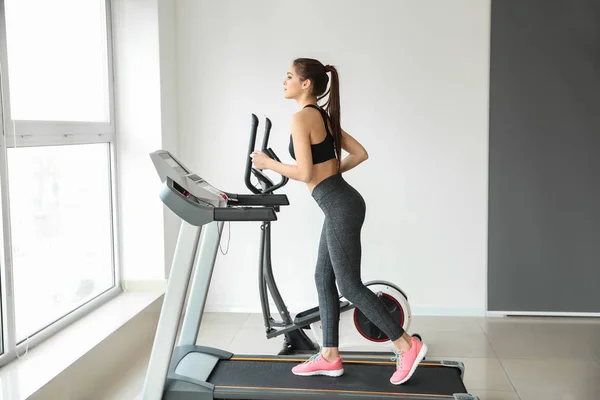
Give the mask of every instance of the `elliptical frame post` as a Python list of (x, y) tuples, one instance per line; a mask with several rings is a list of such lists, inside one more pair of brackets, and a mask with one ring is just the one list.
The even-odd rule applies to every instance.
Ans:
[(275, 282), (272, 268), (271, 253), (271, 226), (270, 222), (265, 222), (263, 231), (264, 241), (264, 261), (262, 266), (263, 270), (263, 276), (269, 291), (277, 308), (284, 325), (292, 325), (293, 323), (292, 319)]
[(272, 324), (272, 320), (269, 302), (268, 290), (266, 281), (264, 275), (265, 270), (264, 266), (265, 258), (265, 246), (266, 244), (265, 227), (269, 222), (262, 222), (260, 226), (261, 231), (260, 240), (260, 244), (259, 263), (258, 267), (259, 273), (259, 287), (261, 306), (265, 331), (268, 334), (273, 329)]

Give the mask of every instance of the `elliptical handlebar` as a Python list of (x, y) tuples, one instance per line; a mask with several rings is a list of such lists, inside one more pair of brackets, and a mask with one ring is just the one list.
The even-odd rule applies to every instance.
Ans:
[[(258, 125), (258, 119), (256, 115), (252, 113), (251, 127), (251, 131), (248, 150), (248, 156), (246, 161), (245, 176), (245, 183), (248, 189), (255, 194), (266, 194), (271, 193), (287, 184), (290, 179), (282, 175), (279, 183), (275, 184), (260, 170), (252, 167), (252, 161), (250, 155), (255, 149)], [(280, 162), (279, 158), (271, 148), (267, 148), (272, 124), (270, 119), (266, 117), (265, 131), (261, 150), (268, 156), (276, 161)], [(260, 189), (256, 187), (251, 183), (250, 176), (251, 173), (255, 175), (263, 185), (264, 189)]]
[(265, 133), (264, 131), (263, 141), (261, 149), (264, 151), (267, 148), (271, 130), (272, 124), (271, 120), (267, 117), (265, 123)]
[(245, 174), (244, 180), (246, 185), (249, 190), (255, 194), (261, 194), (261, 191), (259, 190), (251, 183), (250, 178), (251, 170), (255, 170), (252, 166), (252, 160), (250, 154), (254, 151), (256, 139), (258, 124), (258, 119), (256, 115), (252, 113), (251, 129), (249, 145), (247, 155)]

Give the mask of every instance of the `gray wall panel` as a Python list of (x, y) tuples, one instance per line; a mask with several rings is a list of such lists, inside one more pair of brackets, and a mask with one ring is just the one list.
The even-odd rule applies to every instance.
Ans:
[(496, 311), (600, 312), (600, 0), (531, 0), (523, 1), (497, 0), (492, 2), (491, 38), (490, 125), (488, 310)]

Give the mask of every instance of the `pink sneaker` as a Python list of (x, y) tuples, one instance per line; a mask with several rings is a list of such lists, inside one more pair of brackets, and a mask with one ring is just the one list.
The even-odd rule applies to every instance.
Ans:
[(416, 369), (427, 353), (427, 345), (415, 338), (411, 336), (411, 348), (403, 353), (399, 353), (394, 349), (396, 357), (392, 358), (393, 361), (397, 361), (397, 368), (390, 380), (391, 383), (397, 385), (404, 383), (410, 379)]
[(323, 358), (322, 354), (319, 353), (312, 356), (305, 362), (294, 367), (292, 371), (295, 375), (306, 376), (323, 375), (333, 377), (340, 377), (344, 372), (342, 365), (342, 359), (338, 356), (332, 363)]

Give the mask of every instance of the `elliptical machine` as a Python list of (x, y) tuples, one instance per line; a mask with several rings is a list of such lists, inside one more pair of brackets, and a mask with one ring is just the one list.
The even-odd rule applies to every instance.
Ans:
[[(271, 221), (263, 221), (260, 226), (259, 286), (261, 306), (266, 336), (270, 339), (284, 334), (283, 346), (278, 355), (288, 355), (317, 352), (322, 344), (322, 327), (318, 306), (296, 314), (293, 320), (278, 289), (273, 275), (271, 255)], [(392, 345), (387, 335), (378, 328), (357, 308), (341, 296), (340, 300), (339, 353), (348, 354), (356, 353), (376, 355), (380, 353), (388, 354)], [(380, 280), (365, 282), (366, 286), (381, 298), (397, 323), (408, 333), (411, 320), (411, 312), (407, 295), (398, 287), (390, 282)], [(283, 175), (277, 185), (260, 170), (253, 167), (250, 155), (255, 149), (258, 126), (258, 117), (252, 113), (252, 123), (244, 177), (247, 188), (254, 194), (271, 194), (286, 185), (289, 179)], [(271, 158), (280, 161), (275, 152), (267, 146), (273, 122), (267, 117), (261, 150)], [(282, 320), (276, 321), (271, 314), (269, 299), (269, 292)], [(258, 188), (251, 180), (252, 174), (258, 181)], [(419, 334), (413, 334), (417, 339), (422, 340)], [(310, 336), (306, 333), (310, 331)]]

